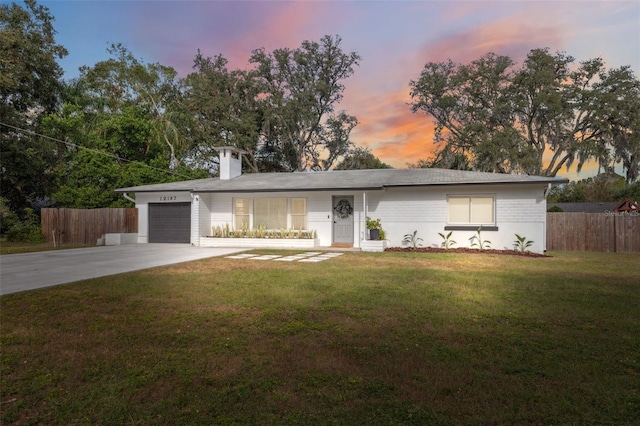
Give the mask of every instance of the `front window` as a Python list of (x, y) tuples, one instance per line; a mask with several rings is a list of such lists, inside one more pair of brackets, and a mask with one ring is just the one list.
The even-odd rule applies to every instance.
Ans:
[(234, 199), (234, 213), (235, 227), (236, 229), (249, 228), (250, 226), (250, 199)]
[(495, 198), (492, 196), (448, 196), (448, 223), (455, 225), (495, 225)]
[(307, 212), (306, 199), (302, 198), (291, 198), (291, 228), (299, 230), (307, 230)]
[(249, 199), (233, 198), (233, 211), (234, 223), (233, 225), (235, 229), (263, 227), (270, 230), (292, 229), (299, 230), (307, 230), (307, 200), (304, 198), (257, 198)]
[(287, 229), (287, 198), (256, 198), (254, 201), (254, 206), (253, 210), (254, 214), (253, 221), (254, 227), (264, 227), (267, 229)]

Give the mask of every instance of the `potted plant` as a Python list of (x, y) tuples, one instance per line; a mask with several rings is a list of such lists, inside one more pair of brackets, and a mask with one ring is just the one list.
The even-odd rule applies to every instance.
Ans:
[(370, 217), (366, 217), (366, 227), (369, 231), (369, 240), (380, 240), (382, 231), (381, 223), (380, 219), (371, 219)]

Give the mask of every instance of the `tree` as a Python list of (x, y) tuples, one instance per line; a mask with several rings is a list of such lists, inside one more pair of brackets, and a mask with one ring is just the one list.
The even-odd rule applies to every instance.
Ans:
[(125, 109), (133, 105), (140, 110), (145, 110), (147, 118), (153, 123), (153, 135), (157, 142), (165, 145), (169, 159), (168, 168), (172, 170), (178, 167), (183, 158), (189, 151), (183, 129), (188, 128), (190, 118), (181, 107), (182, 97), (181, 83), (174, 69), (157, 63), (147, 64), (136, 58), (123, 44), (112, 44), (108, 50), (113, 58), (96, 63), (93, 67), (82, 66), (80, 81), (91, 101), (91, 108), (98, 114), (120, 114)]
[(472, 170), (467, 156), (461, 152), (453, 152), (451, 146), (445, 144), (442, 149), (438, 150), (427, 159), (421, 159), (414, 163), (407, 163), (408, 168), (435, 168), (459, 170), (465, 170), (469, 171)]
[(348, 170), (371, 169), (387, 169), (392, 167), (383, 162), (373, 154), (369, 148), (363, 147), (354, 147), (335, 168), (337, 170)]
[(47, 141), (23, 130), (37, 131), (42, 116), (56, 109), (61, 87), (60, 79), (63, 72), (57, 61), (67, 55), (66, 49), (55, 42), (54, 18), (46, 7), (38, 5), (34, 0), (25, 0), (25, 9), (16, 4), (0, 4), (0, 124), (0, 187), (9, 207), (14, 211), (25, 207), (46, 195), (51, 187), (51, 176), (57, 157), (52, 154), (54, 147)]
[(42, 132), (59, 141), (57, 155), (63, 159), (55, 170), (56, 187), (51, 196), (60, 206), (78, 208), (117, 207), (130, 204), (124, 198), (112, 192), (114, 188), (172, 181), (178, 179), (207, 177), (209, 173), (186, 166), (183, 160), (190, 154), (184, 137), (191, 122), (181, 109), (181, 89), (174, 70), (159, 64), (146, 64), (136, 59), (123, 45), (113, 45), (109, 50), (113, 57), (92, 67), (82, 67), (80, 77), (65, 86), (64, 102), (58, 110), (42, 119)]
[(228, 60), (220, 55), (213, 58), (203, 57), (199, 51), (194, 61), (194, 71), (185, 78), (185, 107), (194, 121), (191, 131), (191, 136), (194, 142), (192, 156), (205, 166), (211, 167), (211, 159), (215, 157), (214, 146), (234, 146), (244, 150), (248, 153), (244, 158), (251, 171), (256, 172), (263, 170), (256, 154), (258, 141), (262, 130), (264, 113), (261, 105), (258, 101), (260, 94), (258, 86), (252, 76), (251, 72), (240, 70), (228, 71), (227, 66)]
[(565, 202), (609, 202), (618, 201), (625, 197), (621, 197), (627, 190), (627, 186), (623, 177), (611, 172), (605, 172), (593, 177), (586, 178), (575, 182), (570, 182), (552, 189), (548, 198), (548, 202), (552, 203)]
[(320, 42), (304, 41), (299, 48), (292, 50), (285, 48), (268, 53), (263, 49), (254, 50), (249, 62), (255, 65), (254, 75), (258, 82), (265, 113), (261, 138), (258, 142), (257, 155), (277, 159), (277, 167), (287, 171), (328, 170), (339, 157), (347, 153), (351, 145), (349, 133), (357, 123), (356, 119), (345, 112), (335, 114), (334, 107), (342, 99), (344, 88), (343, 81), (352, 75), (360, 57), (356, 52), (346, 53), (342, 52), (340, 37), (324, 36)]
[[(597, 107), (593, 83), (599, 72), (603, 70), (603, 61), (599, 58), (584, 61), (573, 71), (570, 67), (575, 59), (562, 53), (552, 55), (545, 49), (534, 49), (529, 53), (522, 69), (518, 71), (513, 81), (512, 89), (520, 134), (535, 153), (535, 164), (526, 172), (533, 174), (555, 176), (564, 166), (568, 168), (578, 159), (577, 171), (580, 171), (585, 161), (594, 157), (597, 141), (601, 134), (601, 129), (594, 125), (594, 115)], [(548, 150), (553, 154), (545, 168), (543, 157)]]
[[(628, 66), (603, 72), (600, 76), (600, 81), (596, 84), (598, 91), (597, 101), (599, 105), (596, 115), (597, 125), (602, 129), (603, 139), (600, 148), (606, 167), (610, 169), (613, 162), (621, 162), (626, 173), (626, 183), (636, 182), (640, 174), (640, 82)], [(612, 154), (606, 147), (612, 147)]]
[[(550, 54), (547, 49), (535, 49), (530, 51), (523, 65), (518, 69), (510, 58), (490, 53), (467, 65), (459, 65), (449, 61), (441, 63), (427, 63), (418, 80), (410, 82), (413, 112), (423, 111), (433, 117), (436, 123), (435, 143), (438, 147), (434, 159), (445, 166), (469, 164), (475, 170), (501, 172), (518, 172), (539, 175), (554, 176), (564, 167), (568, 168), (577, 162), (577, 171), (590, 159), (607, 162), (613, 141), (613, 133), (621, 134), (620, 127), (631, 135), (632, 122), (626, 122), (617, 129), (603, 125), (614, 115), (636, 117), (634, 102), (616, 102), (616, 113), (602, 102), (606, 85), (598, 82), (607, 76), (602, 60), (598, 58), (587, 60), (573, 67), (575, 59), (562, 53)], [(616, 79), (630, 86), (636, 79), (627, 73), (626, 77)], [(619, 138), (621, 153), (624, 140), (636, 140), (632, 138)]]
[(412, 111), (416, 112), (422, 110), (434, 117), (436, 124), (435, 141), (441, 148), (442, 154), (436, 154), (434, 160), (444, 166), (455, 163), (464, 168), (468, 162), (477, 170), (506, 172), (523, 166), (517, 161), (509, 161), (510, 158), (526, 159), (525, 146), (512, 137), (514, 133), (514, 119), (513, 102), (508, 89), (513, 76), (510, 70), (514, 62), (509, 58), (491, 53), (467, 65), (457, 65), (451, 61), (426, 64), (418, 81), (411, 81)]

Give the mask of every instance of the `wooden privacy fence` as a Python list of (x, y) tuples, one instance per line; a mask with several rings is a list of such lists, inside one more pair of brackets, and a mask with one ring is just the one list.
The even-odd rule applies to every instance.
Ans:
[(610, 213), (547, 213), (547, 250), (599, 251), (606, 252), (640, 252), (640, 216), (612, 212)]
[(137, 233), (138, 213), (137, 208), (112, 208), (90, 209), (67, 209), (43, 208), (41, 212), (41, 218), (42, 232), (48, 242), (54, 242), (58, 244), (74, 244), (95, 245), (98, 239), (107, 233)]

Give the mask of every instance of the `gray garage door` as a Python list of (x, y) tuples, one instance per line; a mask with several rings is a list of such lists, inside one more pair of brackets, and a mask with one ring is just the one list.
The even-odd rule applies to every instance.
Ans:
[(190, 237), (191, 209), (191, 204), (187, 202), (185, 203), (149, 203), (149, 243), (190, 243)]

